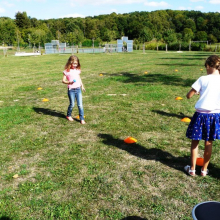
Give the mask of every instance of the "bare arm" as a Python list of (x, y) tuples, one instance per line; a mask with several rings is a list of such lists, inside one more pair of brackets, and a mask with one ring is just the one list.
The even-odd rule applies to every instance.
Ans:
[(197, 91), (196, 90), (192, 88), (187, 94), (186, 96), (189, 100), (194, 94), (197, 94)]
[(85, 92), (85, 89), (80, 76), (79, 75), (81, 87), (84, 92)]
[(65, 75), (63, 75), (62, 83), (67, 84), (73, 84), (73, 82), (68, 81)]

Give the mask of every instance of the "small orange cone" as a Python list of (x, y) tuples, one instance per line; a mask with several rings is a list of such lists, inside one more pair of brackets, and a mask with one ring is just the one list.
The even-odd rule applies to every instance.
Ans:
[(204, 159), (202, 158), (197, 158), (196, 163), (196, 165), (201, 166), (203, 166), (204, 162)]
[(129, 144), (136, 143), (138, 141), (134, 138), (129, 136), (129, 138), (128, 136), (125, 140), (124, 138), (124, 142)]
[(17, 175), (16, 173), (13, 177), (14, 179), (15, 177), (15, 179), (19, 177), (18, 173)]
[(186, 117), (180, 120), (183, 122), (191, 122), (191, 119)]
[(40, 88), (39, 86), (38, 90), (42, 90), (41, 86)]
[[(79, 119), (80, 119), (80, 116), (78, 115), (74, 118)], [(84, 117), (85, 118), (86, 118), (85, 114)]]
[(99, 76), (103, 76), (102, 72), (101, 74), (100, 72)]
[(176, 97), (175, 100), (182, 100), (184, 98), (180, 97)]
[(50, 100), (45, 98), (41, 101), (46, 102), (48, 102)]

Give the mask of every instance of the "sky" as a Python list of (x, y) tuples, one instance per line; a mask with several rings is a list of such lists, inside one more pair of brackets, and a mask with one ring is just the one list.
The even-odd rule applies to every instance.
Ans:
[(0, 17), (9, 17), (15, 20), (15, 15), (18, 11), (21, 12), (27, 12), (28, 17), (39, 19), (53, 19), (68, 17), (81, 17), (94, 16), (104, 14), (110, 14), (114, 12), (118, 14), (122, 14), (127, 13), (138, 11), (151, 11), (168, 9), (175, 10), (191, 10), (205, 12), (220, 12), (220, 0), (184, 0), (180, 1), (176, 0), (0, 0)]

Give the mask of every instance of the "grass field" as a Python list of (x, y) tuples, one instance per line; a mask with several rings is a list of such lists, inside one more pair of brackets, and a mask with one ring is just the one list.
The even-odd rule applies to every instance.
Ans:
[[(6, 57), (0, 56), (0, 123), (0, 219), (86, 219), (90, 220), (117, 219), (173, 220), (178, 219), (191, 220), (191, 210), (197, 203), (209, 200), (219, 201), (220, 195), (220, 150), (218, 141), (214, 142), (213, 152), (210, 165), (210, 175), (204, 178), (199, 175), (192, 177), (187, 176), (183, 171), (183, 167), (189, 163), (190, 157), (190, 140), (186, 138), (185, 134), (188, 124), (180, 121), (184, 117), (192, 117), (194, 110), (194, 105), (198, 97), (187, 100), (185, 96), (193, 82), (200, 76), (205, 75), (204, 60), (212, 53), (196, 52), (186, 52), (180, 53), (147, 51), (144, 55), (142, 51), (130, 53), (104, 54), (78, 54), (82, 68), (82, 79), (87, 91), (82, 95), (87, 125), (81, 125), (78, 121), (70, 122), (65, 119), (68, 102), (66, 85), (62, 85), (62, 72), (69, 55), (47, 55), (32, 57), (17, 57), (10, 55)], [(125, 144), (123, 140), (130, 135), (137, 139), (137, 144)], [(201, 141), (199, 153), (202, 157), (204, 147)], [(76, 105), (73, 111), (74, 118), (79, 114)], [(174, 100), (178, 96), (182, 96), (183, 100)], [(42, 102), (46, 98), (49, 102)], [(201, 167), (197, 167), (198, 174)]]

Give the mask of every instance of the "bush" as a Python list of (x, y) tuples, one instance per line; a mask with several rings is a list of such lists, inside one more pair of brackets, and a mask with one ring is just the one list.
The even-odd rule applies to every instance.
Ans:
[[(158, 49), (161, 50), (166, 50), (166, 44), (163, 44), (159, 45)], [(169, 50), (169, 47), (168, 48)]]
[(156, 50), (157, 48), (157, 43), (155, 42), (147, 44), (145, 46), (146, 51), (147, 50)]
[[(189, 49), (189, 43), (185, 42), (180, 43), (177, 42), (169, 44), (168, 48), (170, 49), (168, 50), (173, 50), (180, 51), (178, 50), (184, 51), (188, 51)], [(180, 47), (181, 44), (181, 49)]]
[(191, 46), (191, 50), (194, 51), (201, 51), (205, 50), (207, 45), (204, 43), (192, 43)]
[[(87, 47), (92, 47), (93, 45), (93, 41), (89, 39), (87, 39), (82, 42), (82, 46)], [(99, 45), (99, 41), (95, 40), (94, 43), (94, 47), (98, 47)]]

